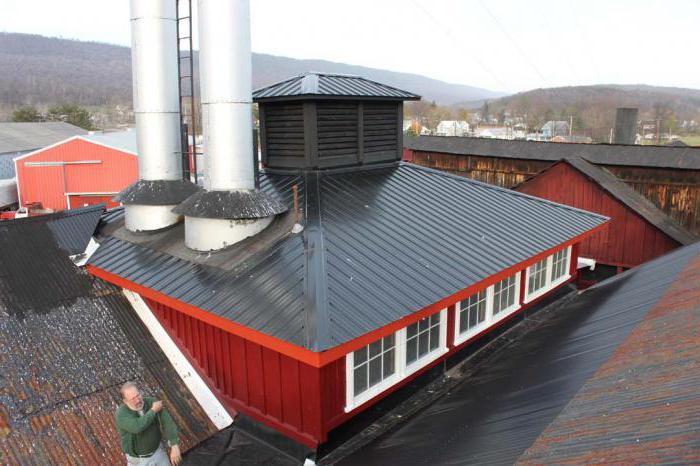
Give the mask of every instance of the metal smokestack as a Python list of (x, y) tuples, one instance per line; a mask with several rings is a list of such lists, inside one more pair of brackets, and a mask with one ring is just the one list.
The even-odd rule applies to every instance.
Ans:
[(637, 124), (638, 108), (617, 108), (616, 113), (616, 117), (614, 137), (614, 143), (631, 145), (635, 144), (637, 129)]
[(204, 143), (204, 191), (194, 194), (174, 210), (185, 215), (185, 243), (191, 250), (206, 251), (221, 249), (240, 241), (261, 231), (270, 224), (275, 215), (288, 210), (278, 200), (255, 189), (255, 171), (253, 154), (252, 101), (252, 72), (250, 38), (250, 9), (248, 0), (198, 0), (198, 20), (200, 44), (200, 78)]
[(137, 130), (138, 166), (139, 180), (120, 193), (117, 197), (125, 206), (125, 223), (128, 230), (135, 231), (148, 231), (161, 229), (176, 223), (182, 217), (172, 212), (172, 208), (197, 190), (192, 183), (182, 180), (180, 114), (179, 104), (177, 18), (176, 2), (172, 0), (131, 0), (132, 68), (134, 110)]

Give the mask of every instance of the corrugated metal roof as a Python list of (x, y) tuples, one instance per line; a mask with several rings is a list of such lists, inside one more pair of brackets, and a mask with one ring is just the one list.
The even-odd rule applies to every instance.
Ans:
[[(682, 245), (686, 245), (696, 242), (699, 238), (692, 233), (686, 230), (643, 196), (603, 168), (594, 165), (579, 157), (572, 157), (561, 161), (571, 166), (599, 185), (606, 191), (650, 223)], [(529, 178), (513, 189), (549, 171), (554, 165)]]
[(9, 234), (16, 230), (25, 231), (33, 231), (45, 226), (52, 235), (49, 239), (55, 242), (66, 254), (73, 255), (83, 253), (99, 222), (104, 209), (104, 205), (95, 205), (81, 208), (62, 211), (57, 213), (0, 222), (0, 234)]
[(9, 153), (25, 152), (45, 147), (77, 135), (86, 135), (88, 131), (64, 122), (42, 122), (38, 123), (22, 122), (19, 123), (11, 122), (0, 123), (0, 154)]
[[(196, 402), (118, 288), (89, 276), (85, 271), (74, 266), (51, 232), (49, 215), (18, 223), (0, 232), (0, 369), (3, 384), (0, 393), (0, 459), (7, 464), (73, 464), (77, 465), (118, 464), (124, 461), (113, 419), (119, 399), (118, 387), (127, 380), (135, 380), (147, 394), (161, 398), (177, 423), (184, 448), (189, 448), (213, 434), (216, 429)], [(72, 215), (63, 220), (77, 222), (79, 217)], [(65, 230), (80, 230), (79, 225)]]
[(308, 72), (254, 91), (252, 99), (256, 102), (286, 98), (313, 97), (347, 97), (369, 99), (415, 100), (421, 99), (418, 95), (358, 76), (312, 72)]
[(125, 131), (102, 133), (97, 133), (85, 135), (84, 139), (118, 149), (136, 154), (137, 152), (137, 131), (134, 129), (125, 130)]
[(688, 147), (592, 144), (553, 143), (547, 142), (523, 141), (463, 137), (421, 136), (416, 137), (404, 136), (404, 147), (417, 151), (451, 153), (451, 154), (553, 161), (579, 156), (597, 165), (616, 165), (700, 170), (700, 148)]
[(697, 357), (700, 347), (697, 331), (700, 318), (700, 244), (694, 244), (674, 251), (606, 281), (578, 295), (558, 301), (499, 338), (465, 364), (463, 383), (401, 426), (341, 461), (341, 465), (428, 464), (651, 464), (670, 463), (696, 464), (700, 458), (697, 433), (700, 428), (700, 368)]
[[(233, 271), (175, 257), (155, 249), (112, 237), (107, 237), (89, 262), (94, 266), (197, 307), (272, 336), (315, 351), (331, 348), (402, 318), (487, 277), (560, 244), (605, 222), (604, 217), (472, 180), (408, 164), (382, 168), (332, 172), (308, 172), (299, 179), (304, 228), (302, 234), (289, 234)], [(263, 174), (261, 186), (291, 200), (290, 175)]]

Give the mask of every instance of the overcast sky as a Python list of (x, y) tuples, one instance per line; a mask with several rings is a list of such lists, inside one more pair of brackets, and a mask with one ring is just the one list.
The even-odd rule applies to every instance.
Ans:
[[(514, 92), (543, 87), (606, 83), (645, 84), (700, 88), (700, 71), (698, 22), (700, 18), (700, 0), (356, 0), (343, 2), (334, 0), (251, 0), (253, 51), (296, 58), (313, 58), (420, 74), (450, 82), (509, 92)], [(130, 45), (128, 0), (1, 0), (0, 31), (20, 32)]]

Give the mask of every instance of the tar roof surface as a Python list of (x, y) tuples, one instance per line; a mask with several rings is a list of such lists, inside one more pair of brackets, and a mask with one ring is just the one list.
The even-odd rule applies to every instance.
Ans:
[(461, 137), (428, 136), (408, 137), (404, 137), (404, 146), (410, 149), (421, 151), (492, 157), (553, 161), (576, 156), (583, 157), (590, 162), (596, 164), (700, 170), (700, 148), (686, 147), (626, 145), (557, 143)]
[(516, 338), (509, 334), (501, 336), (500, 347), (471, 370), (461, 385), (397, 429), (345, 459), (339, 464), (511, 464), (518, 462), (537, 464), (666, 463), (695, 464), (700, 460), (700, 443), (696, 440), (700, 426), (700, 364), (697, 359), (700, 343), (697, 333), (700, 316), (700, 243), (677, 250), (599, 284), (577, 296), (542, 311), (520, 325), (531, 327)]
[[(0, 458), (10, 464), (117, 464), (124, 461), (113, 419), (119, 399), (118, 387), (127, 380), (135, 380), (146, 393), (161, 398), (177, 423), (185, 450), (217, 431), (184, 385), (164, 355), (118, 289), (90, 276), (74, 265), (56, 241), (48, 215), (25, 222), (12, 222), (14, 226), (0, 230), (0, 291)], [(63, 219), (81, 223), (75, 214)], [(80, 231), (82, 227), (73, 228), (66, 226), (66, 230)], [(80, 215), (92, 217), (91, 211)]]
[(331, 97), (337, 98), (346, 97), (372, 99), (407, 100), (414, 100), (421, 99), (418, 95), (358, 76), (313, 72), (302, 74), (254, 91), (252, 100), (259, 102), (289, 98), (310, 97), (308, 98)]
[[(603, 168), (594, 165), (579, 157), (572, 157), (559, 162), (568, 164), (602, 187), (606, 191), (657, 228), (682, 245), (687, 245), (698, 241), (698, 237), (685, 229), (638, 192)], [(526, 180), (518, 186), (527, 184), (530, 179), (545, 175), (552, 167), (548, 168)]]
[(24, 152), (37, 149), (42, 148), (77, 135), (84, 135), (88, 133), (86, 130), (70, 124), (62, 122), (50, 122), (30, 123), (32, 122), (20, 123), (11, 122), (9, 123), (0, 123), (0, 154), (5, 153), (9, 153)]
[(604, 223), (607, 218), (468, 179), (408, 164), (380, 168), (327, 173), (309, 172), (303, 175), (263, 175), (261, 187), (291, 203), (291, 184), (300, 186), (303, 233), (287, 235), (240, 266), (227, 270), (209, 265), (219, 253), (204, 255), (205, 261), (187, 260), (108, 234), (90, 261), (91, 265), (263, 333), (315, 351), (326, 350), (398, 320), (539, 253), (559, 245)]

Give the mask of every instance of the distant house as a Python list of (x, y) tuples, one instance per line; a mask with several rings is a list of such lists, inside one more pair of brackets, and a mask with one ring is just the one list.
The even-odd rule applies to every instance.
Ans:
[(41, 203), (43, 208), (56, 211), (100, 203), (104, 203), (108, 206), (118, 205), (112, 199), (117, 193), (136, 180), (137, 176), (136, 147), (136, 131), (123, 131), (121, 132), (73, 136), (50, 146), (21, 156), (14, 159), (17, 175), (17, 182), (20, 206), (25, 206), (30, 203)]
[(520, 139), (524, 138), (525, 135), (523, 131), (514, 131), (513, 128), (506, 126), (483, 126), (478, 128), (474, 132), (474, 136), (480, 138), (503, 139), (507, 140)]
[(436, 135), (441, 136), (464, 136), (468, 135), (469, 131), (469, 126), (468, 122), (464, 121), (450, 120), (444, 120), (439, 122), (436, 131)]
[(550, 139), (557, 136), (565, 136), (569, 134), (569, 123), (565, 121), (552, 121), (550, 120), (543, 125), (541, 129), (541, 133), (544, 138)]

